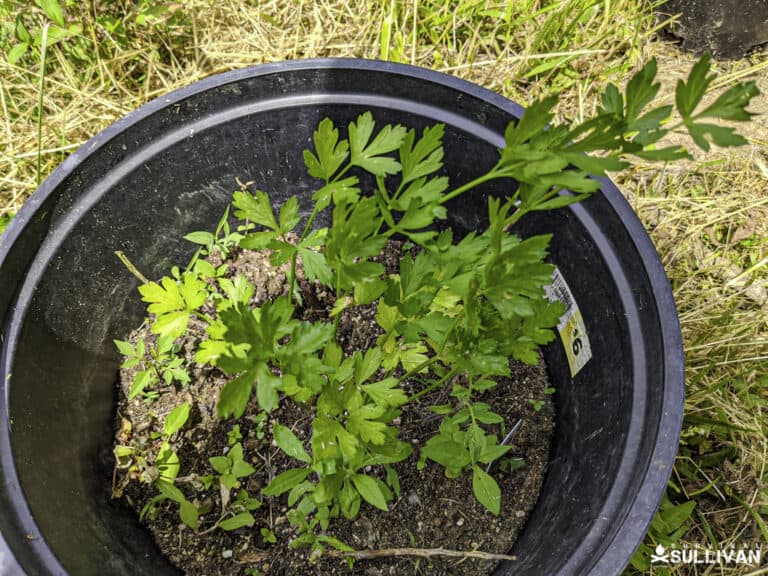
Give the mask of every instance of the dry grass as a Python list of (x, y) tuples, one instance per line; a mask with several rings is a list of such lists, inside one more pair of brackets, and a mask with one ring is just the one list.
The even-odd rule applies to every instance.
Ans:
[[(325, 57), (385, 58), (446, 71), (523, 102), (552, 88), (564, 89), (563, 108), (579, 113), (593, 105), (592, 94), (607, 80), (618, 76), (644, 55), (645, 43), (637, 41), (650, 34), (652, 19), (644, 14), (615, 26), (616, 14), (638, 14), (639, 0), (623, 0), (610, 4), (610, 12), (601, 11), (597, 0), (556, 3), (567, 7), (559, 12), (543, 7), (554, 3), (531, 0), (510, 3), (466, 1), (456, 10), (441, 2), (304, 0), (255, 2), (194, 0), (185, 8), (186, 25), (156, 24), (155, 30), (127, 26), (126, 38), (114, 38), (85, 10), (83, 42), (95, 37), (100, 48), (90, 61), (73, 62), (61, 45), (51, 46), (46, 69), (41, 149), (43, 175), (48, 174), (66, 155), (113, 121), (151, 99), (212, 74), (261, 63), (300, 58)], [(17, 211), (27, 196), (36, 188), (38, 65), (32, 58), (14, 65), (0, 58), (0, 106), (3, 114), (0, 129), (0, 216)], [(544, 70), (534, 78), (525, 76), (541, 64), (561, 67)], [(42, 13), (32, 10), (30, 21), (42, 21)], [(569, 26), (572, 35), (557, 34)]]
[[(686, 419), (672, 490), (680, 500), (696, 500), (695, 521), (681, 542), (714, 549), (768, 540), (765, 524), (757, 518), (768, 511), (766, 487), (766, 464), (768, 457), (766, 426), (768, 391), (768, 243), (768, 175), (760, 152), (754, 150), (752, 156), (736, 155), (682, 169), (651, 172), (640, 167), (624, 177), (622, 185), (653, 238), (672, 283), (680, 317), (686, 353), (687, 382)], [(708, 571), (693, 566), (674, 572), (682, 574), (745, 574), (755, 567), (735, 566), (721, 570), (714, 566)]]
[[(150, 26), (127, 25), (125, 35), (108, 34), (88, 10), (67, 17), (83, 19), (82, 43), (92, 42), (89, 58), (77, 60), (63, 43), (50, 48), (45, 84), (42, 140), (37, 140), (38, 63), (29, 58), (13, 66), (0, 56), (0, 216), (16, 213), (36, 185), (37, 153), (41, 153), (43, 176), (49, 173), (67, 154), (116, 119), (150, 99), (214, 73), (265, 62), (318, 56), (384, 58), (441, 70), (476, 82), (522, 103), (551, 90), (563, 90), (559, 113), (575, 118), (595, 108), (595, 94), (609, 81), (621, 82), (634, 66), (652, 56), (659, 56), (668, 100), (676, 78), (687, 72), (693, 58), (651, 38), (658, 24), (639, 0), (484, 1), (464, 0), (454, 5), (436, 0), (307, 0), (281, 1), (191, 0), (176, 23), (168, 14)], [(704, 543), (711, 548), (767, 537), (763, 519), (768, 512), (766, 420), (768, 416), (768, 160), (768, 113), (746, 129), (752, 146), (747, 150), (712, 155), (675, 168), (640, 166), (616, 178), (653, 237), (672, 281), (685, 340), (688, 373), (685, 429), (670, 495), (677, 503), (695, 499), (697, 508), (682, 541)], [(768, 61), (765, 54), (734, 63), (718, 63), (725, 83), (756, 77), (764, 93), (768, 92)], [(746, 574), (751, 568), (682, 568), (677, 574)], [(768, 112), (768, 99), (762, 97), (755, 108)], [(40, 20), (40, 11), (28, 9), (30, 21)]]

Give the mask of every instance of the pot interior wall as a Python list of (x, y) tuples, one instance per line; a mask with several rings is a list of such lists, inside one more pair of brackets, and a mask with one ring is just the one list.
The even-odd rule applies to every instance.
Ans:
[[(298, 193), (306, 209), (308, 196), (318, 183), (306, 175), (302, 155), (319, 120), (328, 115), (342, 125), (371, 108), (378, 123), (399, 122), (416, 128), (445, 121), (446, 172), (453, 182), (465, 182), (495, 164), (504, 128), (517, 109), (509, 103), (386, 71), (294, 67), (290, 70), (255, 74), (247, 71), (173, 97), (171, 104), (154, 104), (96, 138), (92, 149), (78, 151), (47, 184), (49, 189), (24, 240), (15, 242), (6, 260), (19, 268), (18, 282), (0, 289), (1, 297), (19, 296), (4, 324), (6, 340), (2, 367), (11, 377), (6, 384), (12, 453), (18, 479), (39, 532), (31, 544), (18, 535), (12, 516), (0, 520), (0, 528), (15, 556), (29, 573), (42, 574), (56, 564), (42, 553), (48, 547), (69, 574), (169, 574), (175, 571), (161, 559), (132, 515), (109, 501), (111, 443), (119, 359), (112, 343), (140, 323), (143, 313), (135, 279), (113, 253), (121, 249), (146, 276), (157, 278), (175, 264), (184, 265), (195, 248), (180, 238), (189, 231), (213, 228), (241, 181), (270, 192), (278, 202)], [(501, 568), (498, 574), (587, 574), (599, 556), (613, 546), (642, 483), (655, 445), (664, 389), (664, 353), (659, 320), (649, 279), (630, 236), (610, 202), (600, 194), (582, 206), (527, 218), (520, 234), (553, 233), (552, 258), (569, 284), (584, 318), (593, 358), (572, 379), (560, 340), (545, 349), (546, 361), (556, 386), (557, 426), (550, 464), (541, 497), (514, 552), (521, 561)], [(486, 223), (485, 194), (505, 194), (510, 184), (497, 182), (450, 205), (451, 224), (464, 233)], [(1, 495), (23, 517), (23, 506), (9, 496), (10, 489)]]

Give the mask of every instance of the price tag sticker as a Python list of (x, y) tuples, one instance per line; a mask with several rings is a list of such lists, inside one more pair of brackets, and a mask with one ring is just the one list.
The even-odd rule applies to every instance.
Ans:
[(544, 288), (550, 301), (561, 301), (565, 306), (565, 310), (559, 321), (557, 327), (568, 361), (572, 378), (585, 366), (592, 356), (590, 344), (583, 317), (570, 289), (559, 269), (555, 269), (552, 276), (552, 284)]

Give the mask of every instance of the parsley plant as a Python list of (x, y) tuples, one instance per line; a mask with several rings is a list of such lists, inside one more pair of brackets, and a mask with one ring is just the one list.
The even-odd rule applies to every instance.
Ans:
[[(191, 316), (203, 320), (207, 337), (197, 347), (195, 362), (214, 366), (231, 377), (219, 394), (216, 410), (219, 418), (240, 418), (249, 410), (273, 411), (282, 401), (314, 406), (310, 438), (299, 438), (286, 423), (272, 423), (272, 439), (296, 466), (275, 476), (262, 493), (268, 497), (287, 496), (291, 520), (301, 533), (292, 545), (308, 545), (318, 555), (326, 544), (347, 551), (348, 546), (319, 532), (338, 514), (354, 519), (364, 504), (385, 510), (401, 490), (394, 464), (407, 458), (414, 448), (399, 437), (398, 420), (402, 407), (441, 387), (449, 390), (451, 402), (429, 408), (442, 419), (438, 431), (420, 450), (418, 465), (439, 464), (450, 477), (471, 473), (475, 497), (493, 514), (500, 513), (501, 491), (489, 465), (510, 450), (493, 432), (504, 420), (476, 397), (509, 374), (510, 357), (531, 364), (538, 362), (538, 347), (551, 341), (563, 306), (544, 297), (555, 266), (546, 262), (549, 234), (522, 239), (509, 230), (519, 219), (530, 212), (560, 208), (582, 200), (600, 188), (598, 176), (627, 167), (627, 157), (667, 161), (689, 157), (682, 145), (658, 146), (669, 132), (685, 128), (698, 147), (743, 145), (746, 141), (729, 127), (704, 120), (749, 120), (746, 106), (758, 92), (754, 82), (734, 85), (701, 111), (701, 100), (714, 79), (706, 55), (694, 66), (687, 80), (678, 82), (675, 104), (680, 121), (672, 123), (673, 105), (649, 108), (659, 91), (653, 60), (631, 78), (624, 93), (610, 83), (594, 116), (578, 123), (553, 124), (556, 96), (539, 100), (507, 127), (497, 163), (484, 175), (455, 187), (442, 173), (444, 126), (437, 124), (418, 132), (399, 125), (378, 127), (370, 111), (361, 114), (343, 130), (327, 117), (313, 133), (313, 149), (303, 151), (306, 168), (318, 182), (308, 218), (302, 218), (297, 197), (277, 207), (267, 192), (234, 192), (234, 214), (243, 224), (231, 233), (226, 213), (214, 234), (196, 232), (186, 238), (202, 246), (187, 269), (138, 288), (152, 316), (151, 332), (160, 335), (163, 350), (185, 333)], [(255, 250), (270, 249), (272, 266), (290, 263), (288, 292), (255, 308), (248, 305), (255, 288), (242, 276), (229, 277), (197, 257), (218, 250), (224, 257), (236, 247)], [(243, 458), (237, 430), (231, 433), (228, 454), (209, 458), (215, 473), (205, 483), (219, 485), (223, 511), (216, 525), (225, 531), (255, 523), (250, 511), (261, 504), (240, 487), (240, 480), (255, 471)], [(435, 223), (446, 219), (448, 201), (493, 179), (508, 179), (511, 192), (505, 199), (488, 198), (488, 227), (456, 239), (451, 228), (438, 232)], [(382, 332), (374, 347), (345, 355), (336, 339), (337, 322), (343, 309), (377, 303), (376, 321)], [(329, 322), (300, 320), (297, 272), (300, 263), (307, 279), (324, 285), (336, 296)], [(145, 392), (144, 377), (184, 382), (175, 365), (157, 370), (141, 345), (117, 343), (131, 366), (143, 361), (147, 368), (131, 395)], [(376, 258), (391, 238), (405, 238), (417, 249), (404, 254), (397, 273), (387, 275)], [(156, 480), (161, 496), (179, 502), (183, 521), (197, 530), (198, 512), (173, 485), (173, 477)], [(330, 227), (313, 228), (317, 215), (331, 211)], [(408, 395), (405, 381), (418, 382), (421, 387)], [(362, 174), (370, 175), (375, 186), (364, 190)]]

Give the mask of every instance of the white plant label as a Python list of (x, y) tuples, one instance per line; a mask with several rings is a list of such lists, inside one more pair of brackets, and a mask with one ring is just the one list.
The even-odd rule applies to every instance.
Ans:
[(587, 363), (593, 357), (588, 336), (582, 315), (568, 285), (557, 267), (552, 275), (552, 284), (546, 287), (545, 290), (550, 301), (560, 300), (565, 306), (565, 310), (559, 321), (557, 328), (568, 360), (571, 376), (574, 377)]

